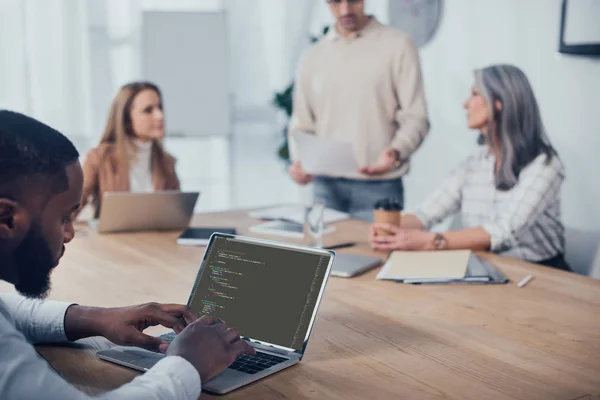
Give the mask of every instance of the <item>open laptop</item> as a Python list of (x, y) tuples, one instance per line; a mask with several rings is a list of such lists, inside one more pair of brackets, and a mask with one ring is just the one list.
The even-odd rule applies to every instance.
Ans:
[(168, 230), (182, 230), (187, 228), (193, 213), (196, 202), (199, 196), (199, 192), (160, 191), (144, 193), (124, 192), (105, 192), (101, 205), (100, 216), (97, 221), (92, 221), (91, 225), (100, 233), (130, 232), (137, 231)]
[[(258, 353), (254, 356), (243, 355), (223, 372), (211, 380), (201, 383), (204, 391), (223, 394), (275, 373), (300, 362), (304, 354), (335, 255), (333, 251), (219, 233), (215, 233), (211, 238), (187, 304), (198, 315), (213, 315), (225, 321), (238, 332)], [(98, 358), (145, 372), (161, 359), (164, 355), (133, 347), (116, 347), (96, 353)], [(174, 331), (160, 337), (168, 341), (175, 339)]]
[(382, 264), (383, 262), (382, 258), (374, 256), (367, 256), (341, 253), (337, 253), (333, 267), (332, 266), (331, 276), (350, 278), (366, 272)]

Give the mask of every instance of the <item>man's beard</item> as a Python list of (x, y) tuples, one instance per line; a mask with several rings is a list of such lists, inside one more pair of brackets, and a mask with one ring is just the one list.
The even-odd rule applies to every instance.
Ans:
[(45, 298), (50, 290), (50, 277), (52, 269), (56, 266), (56, 260), (53, 255), (51, 250), (41, 234), (38, 224), (32, 224), (26, 236), (15, 251), (14, 256), (18, 281), (15, 287), (22, 295), (32, 298)]

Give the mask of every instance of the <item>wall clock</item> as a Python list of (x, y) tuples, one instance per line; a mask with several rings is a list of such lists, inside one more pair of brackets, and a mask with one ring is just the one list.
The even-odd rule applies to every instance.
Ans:
[(443, 0), (389, 0), (389, 21), (390, 25), (411, 35), (415, 41), (417, 47), (422, 47), (430, 41), (436, 32), (441, 21), (443, 6)]

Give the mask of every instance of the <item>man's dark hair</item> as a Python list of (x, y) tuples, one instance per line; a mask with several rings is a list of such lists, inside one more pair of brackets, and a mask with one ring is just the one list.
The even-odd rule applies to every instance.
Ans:
[(78, 160), (79, 154), (72, 142), (60, 132), (34, 119), (19, 113), (4, 110), (0, 110), (0, 188), (19, 179), (37, 175), (43, 178), (47, 177), (56, 191), (63, 191), (68, 189), (68, 179), (66, 173), (67, 166)]

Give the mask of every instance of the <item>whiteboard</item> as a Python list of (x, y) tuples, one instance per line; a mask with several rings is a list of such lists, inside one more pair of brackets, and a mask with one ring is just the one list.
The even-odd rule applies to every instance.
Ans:
[(165, 113), (166, 130), (168, 136), (199, 136), (230, 135), (232, 114), (229, 66), (229, 46), (226, 16), (225, 12), (163, 11), (144, 11), (142, 21), (141, 56), (142, 64), (141, 68), (143, 78), (157, 84), (162, 90)]

